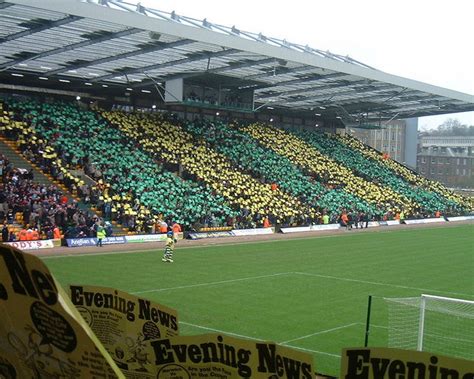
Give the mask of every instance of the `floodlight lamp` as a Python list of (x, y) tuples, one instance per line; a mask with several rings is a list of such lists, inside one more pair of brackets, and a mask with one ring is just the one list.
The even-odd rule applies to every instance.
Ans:
[(80, 101), (81, 100), (81, 96), (77, 95), (76, 98), (77, 101)]
[(220, 112), (216, 112), (216, 116), (219, 116), (220, 114)]
[(275, 120), (272, 118), (271, 117), (269, 121), (272, 122)]
[(156, 109), (156, 105), (154, 103), (152, 106), (152, 109)]

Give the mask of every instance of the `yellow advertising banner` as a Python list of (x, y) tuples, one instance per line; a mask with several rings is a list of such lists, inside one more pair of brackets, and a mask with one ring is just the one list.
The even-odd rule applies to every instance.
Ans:
[(262, 342), (240, 339), (219, 334), (207, 334), (196, 336), (183, 336), (154, 341), (151, 344), (153, 351), (150, 357), (156, 368), (154, 375), (156, 379), (180, 378), (184, 379), (193, 378), (216, 378), (220, 379), (237, 378), (263, 378), (267, 379), (288, 378), (314, 378), (314, 372), (311, 355), (300, 351), (277, 345), (271, 342)]
[(474, 379), (474, 361), (467, 360), (448, 357), (432, 353), (388, 348), (347, 348), (342, 350), (340, 378), (351, 379), (453, 379)]
[(112, 288), (78, 285), (70, 285), (70, 292), (71, 301), (112, 357), (127, 378), (147, 378), (156, 377), (156, 367), (152, 358), (153, 352), (151, 342), (176, 336), (179, 334), (178, 325), (178, 316), (177, 311), (163, 305)]
[(5, 244), (0, 244), (0, 378), (59, 378), (63, 379), (84, 378), (125, 378), (110, 356), (71, 304), (67, 296), (40, 259)]

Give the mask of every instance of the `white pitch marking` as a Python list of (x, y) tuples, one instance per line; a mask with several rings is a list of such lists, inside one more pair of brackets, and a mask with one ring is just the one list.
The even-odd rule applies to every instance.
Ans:
[(381, 286), (385, 286), (397, 288), (407, 289), (423, 291), (434, 291), (443, 293), (448, 294), (466, 296), (470, 297), (473, 294), (467, 294), (463, 293), (453, 292), (436, 289), (431, 289), (414, 287), (395, 284), (379, 282), (375, 282), (356, 279), (346, 278), (327, 275), (318, 274), (301, 272), (294, 272), (294, 274), (299, 275), (318, 277), (326, 279), (331, 279), (359, 283), (375, 285)]
[(286, 347), (290, 347), (295, 349), (310, 352), (312, 352), (316, 354), (326, 355), (329, 356), (339, 358), (341, 357), (341, 355), (324, 352), (319, 351), (305, 348), (300, 347), (292, 345), (285, 345)]
[[(388, 326), (384, 326), (380, 325), (370, 324), (371, 329), (372, 327), (376, 328), (389, 329), (389, 327)], [(364, 325), (366, 324), (360, 323), (358, 324), (363, 325)]]
[(228, 335), (230, 335), (247, 339), (254, 339), (258, 340), (263, 341), (264, 339), (253, 337), (251, 337), (235, 333), (224, 331), (217, 329), (203, 326), (190, 323), (181, 321), (178, 322), (181, 324), (182, 324), (198, 328), (211, 331)]
[(291, 272), (286, 272), (282, 273), (278, 273), (251, 277), (247, 277), (227, 280), (212, 282), (201, 283), (174, 287), (163, 288), (153, 289), (141, 291), (131, 292), (133, 294), (140, 294), (154, 292), (168, 291), (170, 290), (190, 288), (198, 287), (215, 285), (242, 281), (273, 277), (294, 274)]
[[(333, 235), (316, 235), (301, 237), (296, 237), (284, 239), (263, 240), (257, 241), (236, 241), (232, 243), (227, 243), (190, 246), (179, 246), (177, 250), (204, 248), (215, 247), (222, 247), (236, 245), (259, 244), (285, 242), (292, 242), (296, 240), (305, 241), (303, 240), (321, 239), (341, 237), (350, 237), (359, 235), (360, 233), (348, 234), (337, 233)], [(158, 249), (150, 247), (136, 250), (127, 251), (105, 252), (68, 253), (64, 253), (60, 255), (37, 256), (42, 259), (51, 259), (77, 257), (93, 256), (108, 255), (121, 254), (140, 253), (144, 253), (152, 251), (154, 252)], [(380, 230), (376, 232), (385, 234), (395, 232), (412, 232), (414, 229), (408, 229), (390, 230)], [(422, 229), (427, 230), (437, 229), (439, 227), (425, 227)]]
[[(178, 323), (182, 324), (202, 329), (224, 334), (238, 337), (247, 339), (263, 341), (268, 340), (266, 339), (259, 338), (247, 336), (235, 333), (224, 331), (217, 329), (203, 326), (190, 323), (181, 321)], [(315, 354), (327, 355), (328, 356), (340, 358), (340, 355), (314, 350), (298, 347), (297, 346), (285, 345), (285, 346), (300, 350), (316, 353)]]
[(289, 340), (281, 342), (278, 344), (284, 345), (289, 344), (287, 343), (292, 342), (300, 340), (314, 336), (327, 333), (338, 330), (351, 327), (355, 325), (358, 325), (358, 323), (352, 323), (350, 324), (349, 324), (333, 328), (316, 332), (314, 333), (303, 336)]

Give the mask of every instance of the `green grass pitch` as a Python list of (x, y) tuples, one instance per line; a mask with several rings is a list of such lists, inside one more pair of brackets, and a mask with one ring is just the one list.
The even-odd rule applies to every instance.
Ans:
[(369, 346), (387, 346), (386, 315), (378, 297), (395, 297), (418, 296), (423, 293), (474, 300), (474, 225), (461, 225), (455, 227), (394, 230), (371, 233), (361, 233), (356, 230), (333, 236), (216, 246), (180, 248), (176, 248), (173, 264), (161, 263), (162, 247), (157, 244), (157, 250), (131, 253), (46, 258), (45, 261), (61, 284), (85, 284), (113, 287), (148, 298), (178, 310), (182, 335), (200, 334), (215, 331), (232, 335), (272, 341), (312, 352), (317, 372), (338, 375), (342, 347), (363, 346), (368, 295), (375, 295)]

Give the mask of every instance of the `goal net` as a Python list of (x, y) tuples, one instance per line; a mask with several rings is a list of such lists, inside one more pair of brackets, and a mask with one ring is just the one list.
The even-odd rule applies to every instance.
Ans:
[(398, 298), (384, 298), (388, 306), (388, 347), (407, 349), (431, 352), (466, 359), (474, 359), (474, 301), (427, 295), (421, 295), (420, 297)]

